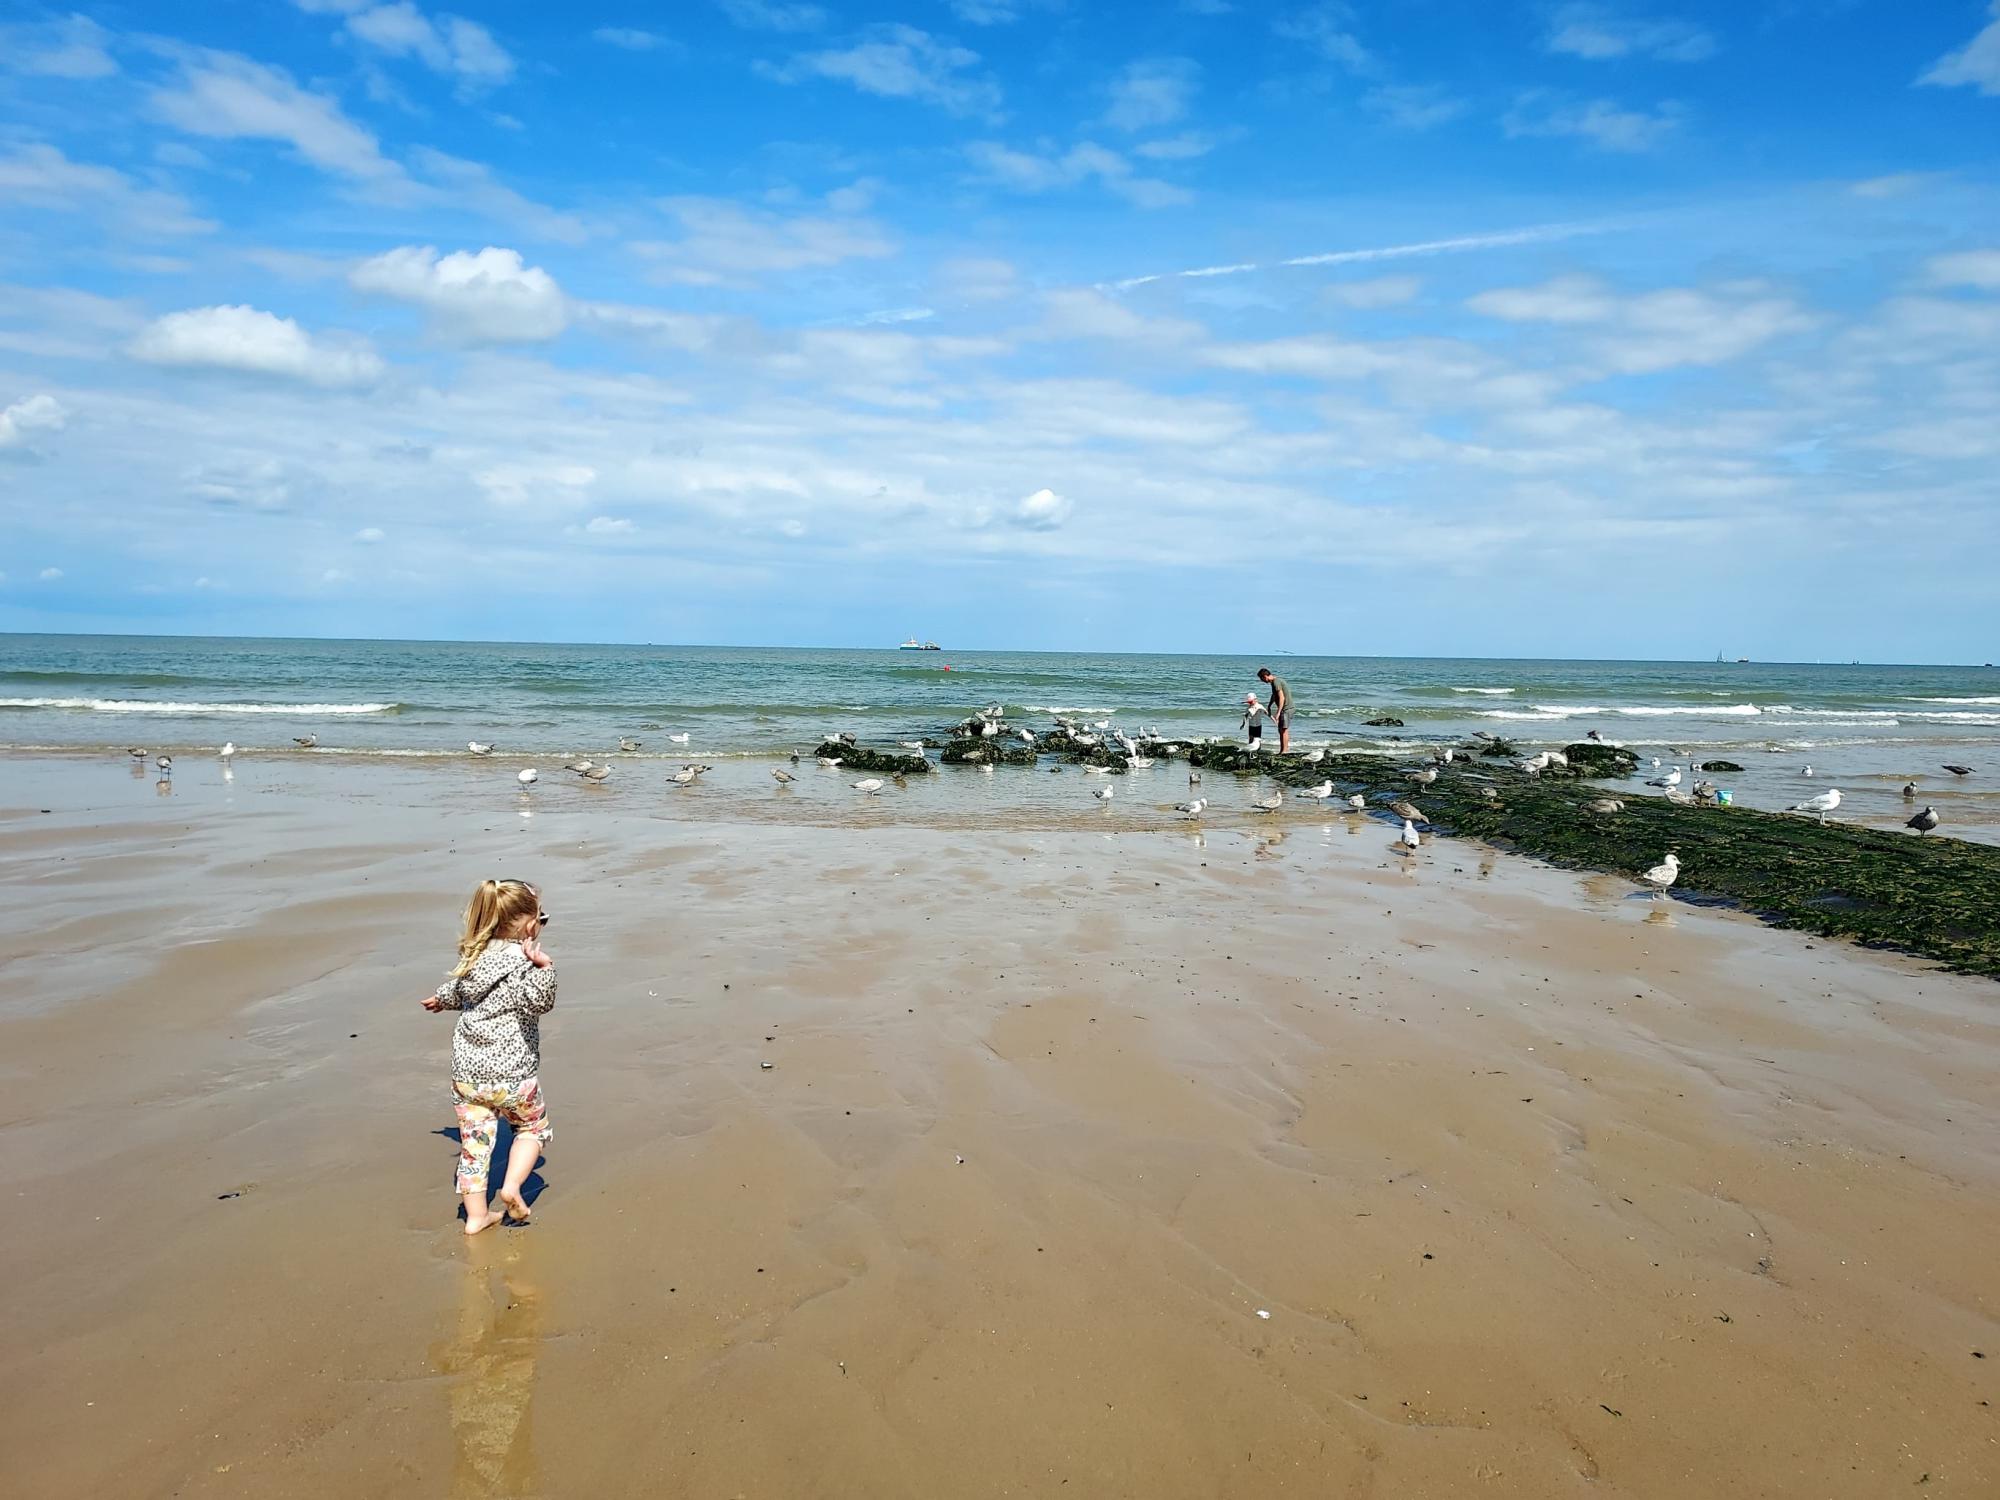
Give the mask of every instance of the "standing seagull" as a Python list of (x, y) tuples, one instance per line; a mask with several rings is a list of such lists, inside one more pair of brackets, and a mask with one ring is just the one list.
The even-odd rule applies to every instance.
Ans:
[(877, 793), (882, 789), (884, 783), (881, 779), (872, 777), (858, 780), (852, 784), (855, 789), (871, 795)]
[(1365, 795), (1360, 793), (1350, 794), (1345, 800), (1347, 804), (1352, 810), (1359, 811), (1364, 810), (1366, 805)]
[(293, 743), (304, 749), (312, 749), (317, 747), (318, 741), (316, 734), (309, 734), (302, 737), (294, 737)]
[(669, 778), (675, 783), (683, 786), (692, 785), (701, 773), (692, 767), (684, 767)]
[(533, 768), (524, 768), (517, 775), (517, 780), (524, 789), (538, 781), (538, 771)]
[(796, 778), (789, 772), (781, 768), (773, 767), (770, 772), (773, 778), (780, 786), (794, 782)]
[(1427, 787), (1438, 779), (1439, 773), (1435, 768), (1426, 768), (1422, 770), (1404, 773), (1407, 777), (1418, 785)]
[(1823, 824), (1828, 813), (1836, 809), (1841, 804), (1841, 794), (1838, 788), (1831, 788), (1826, 792), (1790, 807), (1786, 811), (1793, 813), (1813, 813), (1818, 815), (1819, 821)]
[(1401, 846), (1406, 850), (1415, 850), (1420, 847), (1421, 841), (1419, 833), (1411, 820), (1404, 818), (1400, 838)]
[(1661, 863), (1643, 872), (1641, 878), (1647, 884), (1653, 887), (1656, 895), (1662, 894), (1675, 883), (1679, 872), (1680, 864), (1677, 853), (1670, 852)]
[(1267, 813), (1273, 813), (1281, 809), (1283, 802), (1282, 792), (1274, 792), (1268, 797), (1256, 800), (1251, 804), (1254, 810)]
[(1315, 786), (1297, 791), (1295, 795), (1302, 799), (1325, 801), (1335, 793), (1332, 780), (1324, 780)]
[(1197, 798), (1189, 802), (1177, 805), (1176, 810), (1185, 818), (1190, 821), (1199, 819), (1208, 804), (1205, 798)]
[(492, 755), (493, 745), (489, 743), (484, 744), (474, 741), (468, 741), (468, 750), (475, 756), (485, 757)]
[(587, 759), (576, 759), (565, 763), (565, 768), (579, 775), (586, 774), (592, 769), (593, 763)]
[(594, 784), (601, 784), (611, 775), (611, 768), (606, 765), (594, 765), (580, 774), (584, 779)]
[(1680, 766), (1673, 766), (1665, 776), (1651, 779), (1646, 782), (1647, 786), (1669, 789), (1678, 788), (1682, 780), (1683, 774)]
[(172, 756), (162, 754), (155, 762), (158, 769), (163, 776), (170, 776), (172, 771)]
[(1107, 784), (1091, 792), (1093, 796), (1097, 801), (1109, 803), (1115, 796), (1115, 786)]
[(237, 751), (232, 741), (225, 743), (218, 753), (220, 759), (227, 763), (236, 755)]
[(1922, 811), (1907, 821), (1905, 826), (1919, 832), (1920, 836), (1936, 829), (1942, 821), (1933, 806), (1926, 805)]

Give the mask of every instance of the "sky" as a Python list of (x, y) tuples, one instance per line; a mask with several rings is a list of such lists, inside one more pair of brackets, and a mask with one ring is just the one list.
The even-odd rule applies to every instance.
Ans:
[(425, 0), (252, 0), (45, 7), (0, 3), (0, 630), (872, 646), (927, 636), (954, 648), (1987, 661), (2000, 647), (2000, 0), (1770, 0), (1756, 5), (1628, 0), (917, 0), (589, 0), (431, 7)]

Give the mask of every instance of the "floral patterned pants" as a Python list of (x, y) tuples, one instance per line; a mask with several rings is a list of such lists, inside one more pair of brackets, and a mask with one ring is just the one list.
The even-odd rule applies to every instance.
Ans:
[(519, 1081), (500, 1084), (477, 1084), (453, 1080), (454, 1105), (459, 1127), (460, 1157), (456, 1177), (458, 1191), (462, 1194), (485, 1190), (500, 1118), (505, 1117), (519, 1135), (532, 1137), (546, 1145), (554, 1133), (548, 1124), (545, 1103), (535, 1076)]

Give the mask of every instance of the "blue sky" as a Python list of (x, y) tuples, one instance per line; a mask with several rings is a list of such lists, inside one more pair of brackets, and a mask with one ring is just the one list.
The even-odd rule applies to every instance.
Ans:
[(2000, 626), (2000, 0), (1773, 0), (1773, 4), (956, 0), (862, 6), (782, 0), (431, 7), (416, 0), (213, 0), (213, 4), (0, 8), (0, 629), (874, 645), (916, 632), (958, 647), (1988, 660)]

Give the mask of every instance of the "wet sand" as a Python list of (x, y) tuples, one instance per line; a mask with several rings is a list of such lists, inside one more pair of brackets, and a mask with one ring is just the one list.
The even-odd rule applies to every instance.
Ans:
[[(1988, 1496), (1999, 1490), (2000, 988), (1442, 840), (1403, 859), (1385, 822), (1289, 808), (1269, 826), (974, 829), (732, 819), (548, 787), (528, 816), (477, 776), (183, 767), (172, 797), (101, 765), (13, 760), (0, 769), (0, 1183), (12, 1205), (0, 1330), (17, 1378), (0, 1427), (11, 1491), (25, 1496), (1659, 1496)], [(543, 1069), (555, 1126), (533, 1227), (463, 1238), (453, 1218), (447, 1019), (416, 1007), (447, 961), (464, 890), (488, 872), (541, 880), (562, 984)]]

